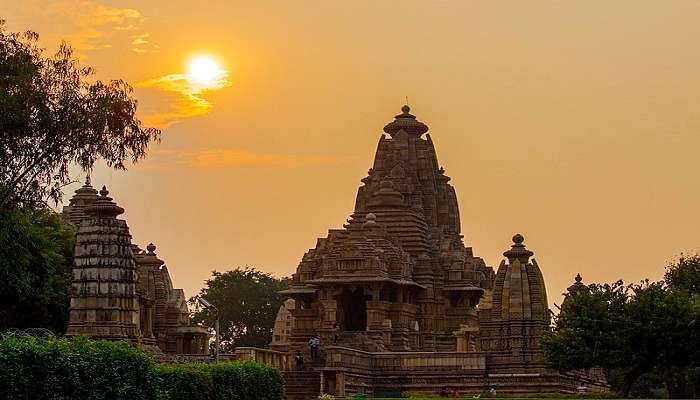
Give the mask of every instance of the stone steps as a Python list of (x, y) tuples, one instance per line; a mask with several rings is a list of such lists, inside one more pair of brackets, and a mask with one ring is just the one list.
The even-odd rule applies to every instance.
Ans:
[(320, 393), (320, 372), (312, 369), (311, 370), (297, 371), (284, 371), (285, 387), (285, 400), (316, 400)]

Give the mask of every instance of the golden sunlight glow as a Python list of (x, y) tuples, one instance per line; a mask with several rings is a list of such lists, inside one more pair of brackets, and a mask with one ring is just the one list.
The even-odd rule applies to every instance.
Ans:
[(226, 71), (221, 68), (213, 57), (205, 55), (199, 55), (191, 58), (188, 63), (187, 70), (187, 80), (193, 85), (201, 86), (206, 88), (219, 86), (219, 84), (227, 75)]

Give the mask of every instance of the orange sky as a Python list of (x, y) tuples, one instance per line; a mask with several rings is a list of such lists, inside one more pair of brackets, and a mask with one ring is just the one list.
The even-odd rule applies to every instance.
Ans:
[[(544, 273), (551, 302), (557, 302), (578, 271), (589, 281), (660, 279), (667, 260), (700, 247), (700, 186), (697, 179), (700, 118), (700, 55), (696, 42), (700, 34), (700, 1), (542, 1), (532, 2), (454, 1), (271, 1), (16, 1), (0, 0), (0, 6), (10, 30), (36, 29), (49, 49), (63, 38), (75, 45), (84, 62), (97, 68), (99, 78), (121, 78), (141, 86), (136, 90), (143, 118), (166, 125), (161, 145), (153, 146), (148, 158), (125, 173), (97, 168), (92, 182), (106, 185), (123, 208), (136, 244), (154, 242), (173, 275), (174, 284), (194, 295), (212, 271), (247, 265), (280, 275), (291, 275), (304, 252), (328, 229), (340, 227), (353, 208), (355, 192), (370, 165), (382, 127), (394, 117), (407, 95), (414, 114), (430, 126), (440, 160), (457, 191), (465, 243), (496, 268), (514, 233), (522, 232)], [(184, 72), (186, 60), (193, 54), (211, 54), (229, 71), (228, 86), (195, 95), (207, 104), (206, 108), (176, 90), (142, 83)]]

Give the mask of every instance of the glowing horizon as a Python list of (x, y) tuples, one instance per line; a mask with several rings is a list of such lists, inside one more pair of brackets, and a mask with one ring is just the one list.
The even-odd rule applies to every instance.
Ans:
[[(412, 113), (428, 125), (440, 161), (457, 192), (465, 244), (496, 269), (515, 232), (523, 233), (545, 276), (550, 303), (557, 303), (578, 272), (586, 283), (662, 278), (666, 262), (683, 252), (692, 253), (700, 249), (700, 187), (697, 183), (696, 149), (700, 147), (700, 55), (687, 38), (700, 36), (700, 1), (621, 0), (614, 2), (518, 2), (514, 3), (404, 0), (399, 8), (385, 1), (325, 2), (323, 7), (300, 7), (293, 2), (247, 2), (233, 0), (196, 8), (184, 1), (114, 2), (101, 1), (30, 0), (5, 3), (4, 14), (9, 31), (34, 30), (40, 34), (40, 45), (52, 49), (65, 39), (78, 49), (85, 64), (95, 67), (98, 79), (122, 79), (133, 84), (143, 123), (164, 128), (163, 141), (148, 148), (148, 157), (125, 173), (97, 167), (92, 182), (106, 184), (125, 213), (136, 244), (156, 243), (176, 285), (195, 295), (211, 271), (249, 265), (280, 276), (292, 274), (305, 251), (330, 229), (340, 227), (352, 211), (357, 188), (369, 167), (383, 126), (392, 120), (408, 95)], [(68, 199), (78, 185), (64, 189)], [(205, 58), (190, 66), (193, 57)]]

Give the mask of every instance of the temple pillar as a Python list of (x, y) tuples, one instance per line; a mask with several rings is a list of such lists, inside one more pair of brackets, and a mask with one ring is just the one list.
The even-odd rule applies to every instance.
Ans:
[(456, 350), (458, 352), (472, 352), (476, 351), (476, 345), (475, 336), (479, 329), (478, 327), (472, 327), (465, 325), (460, 325), (460, 328), (452, 333), (457, 339)]
[(143, 308), (143, 313), (141, 317), (144, 319), (143, 329), (144, 329), (142, 333), (145, 338), (153, 338), (153, 305), (146, 303)]
[(341, 398), (345, 398), (346, 395), (345, 390), (345, 379), (344, 372), (338, 371), (336, 373), (336, 397)]
[(391, 303), (387, 301), (372, 300), (366, 302), (367, 308), (367, 326), (368, 330), (382, 330), (385, 326), (385, 320), (389, 320), (390, 324), (389, 315), (388, 313)]
[(193, 353), (198, 354), (202, 354), (202, 343), (203, 339), (201, 336), (197, 335), (193, 335), (193, 344), (192, 348)]
[(183, 352), (183, 337), (181, 334), (178, 334), (177, 338), (176, 336), (176, 351), (178, 354), (182, 354)]
[(326, 330), (332, 330), (337, 322), (337, 304), (336, 300), (324, 300), (320, 301), (323, 310), (322, 321), (322, 328)]

